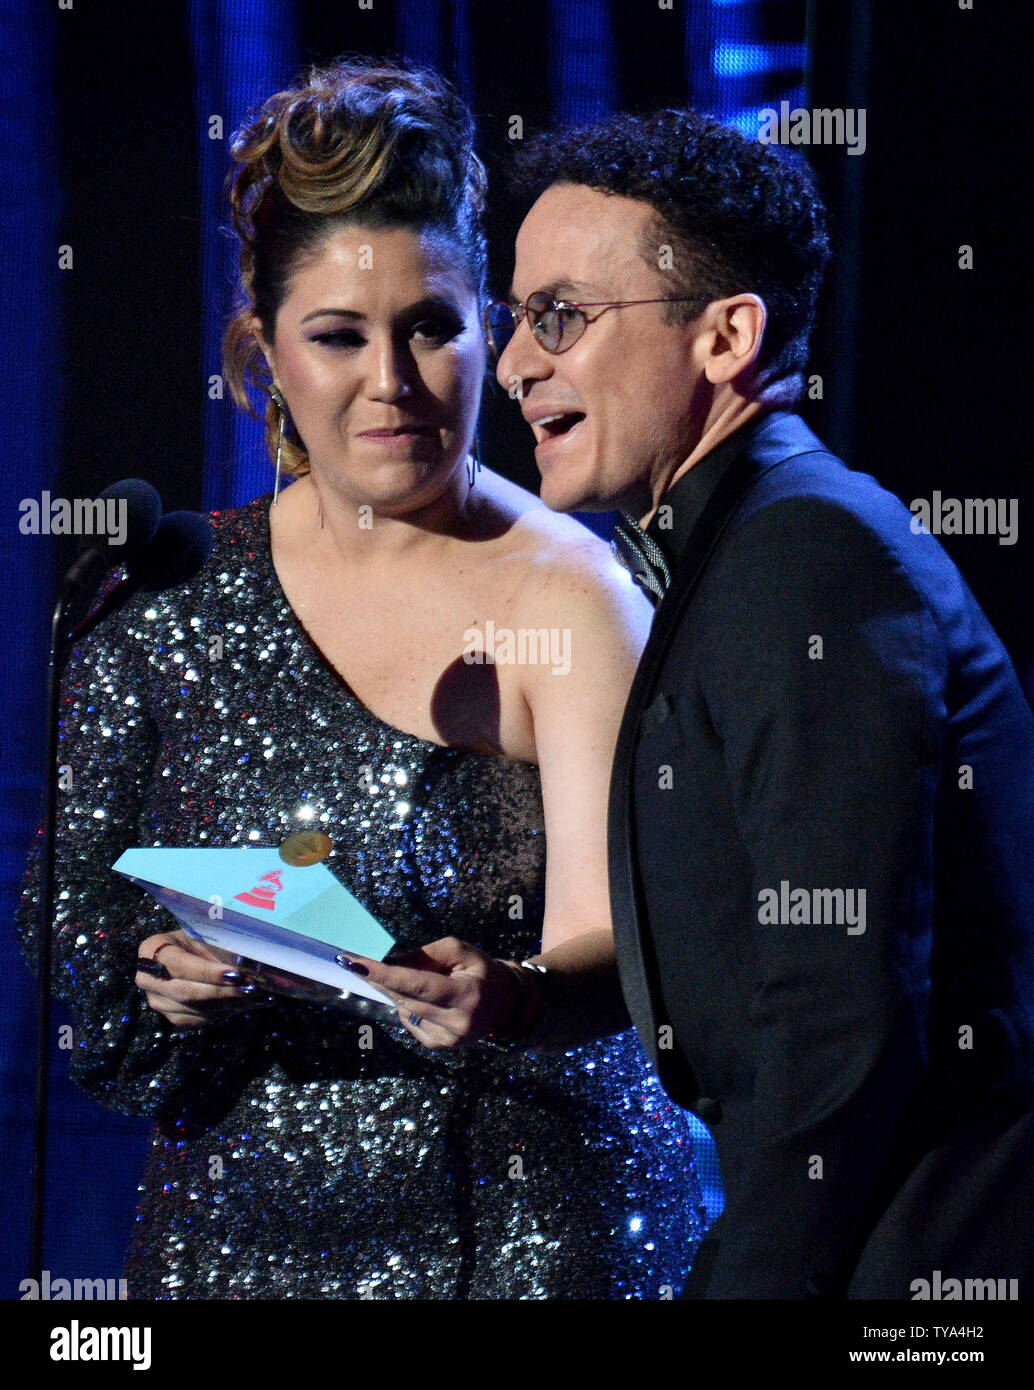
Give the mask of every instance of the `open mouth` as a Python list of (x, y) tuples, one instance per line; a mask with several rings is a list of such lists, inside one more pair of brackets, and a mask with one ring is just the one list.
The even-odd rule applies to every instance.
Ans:
[(535, 429), (538, 443), (542, 443), (547, 440), (559, 438), (567, 434), (585, 419), (585, 412), (574, 411), (548, 416), (535, 421)]

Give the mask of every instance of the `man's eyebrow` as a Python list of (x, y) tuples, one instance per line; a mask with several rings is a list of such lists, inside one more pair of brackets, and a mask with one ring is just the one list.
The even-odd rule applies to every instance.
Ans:
[[(540, 286), (536, 292), (543, 292), (548, 294), (556, 300), (565, 299), (573, 301), (598, 293), (592, 286), (564, 279), (559, 279), (551, 283)], [(510, 303), (517, 302), (513, 289), (511, 284), (509, 295)]]

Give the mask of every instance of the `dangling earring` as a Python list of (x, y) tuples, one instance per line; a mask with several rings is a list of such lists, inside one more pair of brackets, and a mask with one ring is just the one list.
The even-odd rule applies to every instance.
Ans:
[(473, 452), (468, 455), (467, 464), (468, 490), (472, 489), (475, 483), (477, 474), (482, 469), (478, 436), (476, 432), (473, 438)]
[(282, 451), (285, 425), (286, 405), (280, 392), (275, 384), (271, 384), (267, 389), (271, 399), (278, 411), (279, 415), (276, 461), (276, 471), (273, 504), (277, 506), (281, 480)]

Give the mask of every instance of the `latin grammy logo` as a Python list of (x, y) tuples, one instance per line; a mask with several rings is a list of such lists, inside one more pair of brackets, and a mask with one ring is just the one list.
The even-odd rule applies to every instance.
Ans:
[(248, 891), (236, 895), (234, 900), (238, 900), (255, 907), (271, 911), (274, 909), (276, 896), (282, 889), (281, 871), (277, 870), (263, 874), (256, 885)]

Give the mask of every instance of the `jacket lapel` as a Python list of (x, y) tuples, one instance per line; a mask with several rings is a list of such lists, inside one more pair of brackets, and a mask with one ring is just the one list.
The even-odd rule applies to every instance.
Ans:
[[(748, 437), (744, 448), (719, 478), (678, 560), (670, 589), (660, 604), (628, 698), (616, 746), (609, 793), (608, 842), (611, 907), (618, 967), (628, 1007), (645, 1049), (662, 1081), (666, 1084), (675, 1050), (658, 1050), (658, 1027), (669, 1020), (661, 1017), (662, 999), (651, 928), (645, 908), (638, 864), (637, 837), (632, 790), (636, 750), (642, 721), (656, 693), (656, 687), (672, 640), (716, 546), (746, 497), (761, 477), (778, 464), (802, 454), (828, 451), (797, 416), (781, 413), (767, 417)], [(677, 1089), (684, 1104), (686, 1083), (684, 1075)]]

